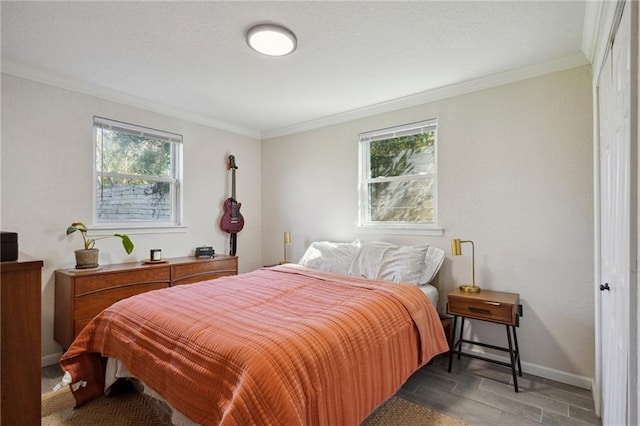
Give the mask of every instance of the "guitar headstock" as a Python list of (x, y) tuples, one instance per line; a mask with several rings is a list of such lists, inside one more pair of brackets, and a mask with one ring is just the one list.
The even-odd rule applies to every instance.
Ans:
[(233, 169), (237, 169), (237, 167), (235, 163), (235, 159), (234, 155), (229, 155), (228, 158), (227, 164), (227, 168), (228, 170)]

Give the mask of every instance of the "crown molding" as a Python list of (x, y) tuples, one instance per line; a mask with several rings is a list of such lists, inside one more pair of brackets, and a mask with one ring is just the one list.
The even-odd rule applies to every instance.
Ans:
[(577, 53), (549, 61), (454, 84), (387, 101), (310, 121), (290, 126), (264, 131), (260, 134), (262, 140), (293, 134), (380, 114), (420, 105), (477, 91), (494, 87), (589, 64), (589, 61), (581, 51)]
[(188, 112), (183, 110), (120, 92), (70, 78), (51, 72), (2, 60), (2, 73), (26, 79), (64, 89), (126, 105), (184, 120), (253, 138), (260, 139), (260, 131), (243, 127), (207, 116)]

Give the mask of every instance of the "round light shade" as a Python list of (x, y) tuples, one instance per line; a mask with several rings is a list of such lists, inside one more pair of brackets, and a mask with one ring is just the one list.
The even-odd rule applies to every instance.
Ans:
[(252, 27), (247, 31), (246, 38), (248, 45), (254, 50), (260, 53), (271, 56), (283, 56), (289, 54), (295, 50), (297, 45), (297, 40), (294, 34), (289, 30), (280, 26), (269, 24), (263, 24)]

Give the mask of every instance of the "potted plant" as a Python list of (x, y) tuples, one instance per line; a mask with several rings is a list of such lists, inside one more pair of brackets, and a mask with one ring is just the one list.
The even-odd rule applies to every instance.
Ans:
[(96, 241), (102, 239), (112, 237), (117, 237), (121, 239), (124, 248), (127, 254), (129, 254), (134, 250), (134, 245), (129, 237), (124, 234), (116, 234), (93, 238), (89, 238), (87, 235), (88, 229), (84, 223), (80, 222), (76, 222), (71, 224), (66, 230), (66, 234), (69, 235), (77, 231), (81, 233), (84, 243), (84, 249), (75, 250), (76, 262), (76, 269), (82, 269), (93, 268), (98, 266), (99, 249), (94, 248)]

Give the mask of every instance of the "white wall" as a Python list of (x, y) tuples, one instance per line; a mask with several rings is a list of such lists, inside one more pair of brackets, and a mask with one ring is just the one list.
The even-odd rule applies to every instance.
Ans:
[(53, 339), (54, 285), (54, 269), (74, 267), (74, 250), (81, 247), (80, 235), (66, 236), (64, 231), (72, 221), (92, 221), (92, 121), (94, 115), (181, 134), (184, 142), (184, 222), (188, 229), (181, 233), (130, 235), (136, 246), (133, 255), (127, 256), (119, 240), (113, 238), (98, 242), (101, 264), (138, 261), (149, 256), (149, 248), (161, 248), (165, 257), (192, 256), (195, 247), (204, 244), (213, 245), (218, 253), (228, 253), (228, 235), (219, 230), (221, 207), (230, 190), (230, 174), (226, 169), (226, 159), (229, 154), (235, 155), (237, 164), (237, 197), (241, 203), (246, 226), (238, 236), (239, 269), (243, 272), (262, 266), (261, 243), (261, 149), (259, 140), (204, 126), (20, 78), (2, 74), (1, 230), (19, 232), (19, 250), (44, 261), (42, 280), (42, 350), (44, 363), (55, 363), (62, 350)]
[[(481, 288), (520, 293), (524, 314), (518, 333), (525, 370), (587, 387), (594, 374), (592, 135), (590, 67), (584, 66), (418, 106), (301, 133), (264, 140), (262, 149), (263, 215), (263, 251), (266, 264), (282, 259), (282, 231), (291, 231), (293, 239), (291, 259), (297, 260), (312, 240), (367, 240), (380, 239), (400, 243), (429, 243), (450, 251), (450, 238), (473, 239), (476, 247), (476, 277)], [(357, 133), (430, 118), (438, 118), (440, 226), (444, 228), (444, 237), (423, 237), (364, 233), (357, 229)], [(444, 294), (470, 279), (470, 258), (466, 256), (452, 258), (449, 254), (438, 279)], [(474, 322), (471, 333), (483, 340), (504, 346), (506, 339), (504, 327)]]

